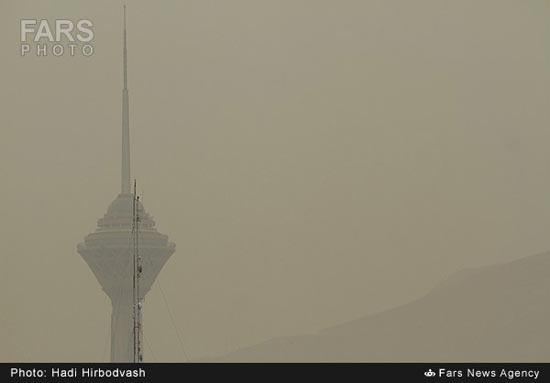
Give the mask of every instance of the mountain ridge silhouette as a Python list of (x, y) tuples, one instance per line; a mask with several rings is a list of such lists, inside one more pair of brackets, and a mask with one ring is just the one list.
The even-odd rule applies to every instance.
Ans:
[(550, 358), (550, 333), (547, 329), (550, 318), (550, 251), (504, 263), (466, 269), (453, 274), (435, 286), (431, 291), (411, 302), (394, 308), (327, 328), (312, 334), (278, 338), (238, 350), (209, 361), (224, 362), (548, 362)]

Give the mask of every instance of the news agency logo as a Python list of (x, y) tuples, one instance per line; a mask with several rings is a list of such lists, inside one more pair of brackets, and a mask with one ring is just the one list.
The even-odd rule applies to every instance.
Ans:
[(436, 374), (432, 369), (428, 369), (430, 370), (424, 372), (424, 375), (427, 377), (435, 377)]
[(43, 57), (52, 56), (56, 57), (67, 56), (79, 56), (90, 57), (94, 52), (93, 42), (94, 34), (92, 21), (87, 19), (81, 19), (75, 22), (68, 19), (57, 19), (51, 23), (45, 19), (22, 19), (20, 22), (20, 31), (21, 43), (20, 52), (21, 56), (33, 55), (39, 57)]

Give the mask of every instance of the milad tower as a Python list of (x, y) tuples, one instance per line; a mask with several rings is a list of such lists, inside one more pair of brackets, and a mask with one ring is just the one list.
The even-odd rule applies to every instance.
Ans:
[[(129, 103), (127, 82), (126, 14), (124, 9), (123, 78), (122, 105), (122, 151), (121, 192), (109, 206), (106, 214), (98, 220), (96, 231), (85, 237), (83, 242), (77, 245), (77, 250), (89, 266), (112, 303), (111, 328), (111, 362), (134, 362), (133, 279), (133, 251), (132, 247), (134, 212), (134, 196), (131, 191), (129, 131)], [(139, 281), (139, 298), (143, 299), (151, 287), (166, 261), (175, 252), (175, 244), (168, 241), (168, 237), (156, 231), (154, 219), (144, 210), (143, 204), (138, 200), (137, 207), (139, 218), (139, 251), (142, 269)]]

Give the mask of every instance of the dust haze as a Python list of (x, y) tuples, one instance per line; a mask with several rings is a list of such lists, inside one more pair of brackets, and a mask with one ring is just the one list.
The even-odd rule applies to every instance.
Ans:
[[(410, 302), (459, 270), (511, 261), (550, 250), (550, 2), (541, 0), (379, 1), (284, 0), (280, 1), (136, 1), (127, 2), (132, 178), (136, 177), (145, 207), (177, 247), (147, 297), (144, 312), (145, 360), (175, 362), (219, 356), (275, 338), (311, 333)], [(30, 1), (0, 0), (0, 177), (2, 189), (0, 207), (0, 361), (108, 361), (111, 304), (75, 247), (96, 225), (120, 190), (120, 148), (122, 65), (122, 1)], [(95, 53), (90, 57), (20, 57), (20, 22), (21, 18), (93, 20)]]

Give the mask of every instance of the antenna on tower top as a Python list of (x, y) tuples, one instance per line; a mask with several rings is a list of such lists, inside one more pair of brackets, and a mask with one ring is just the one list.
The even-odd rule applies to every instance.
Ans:
[(130, 194), (130, 159), (129, 136), (129, 99), (128, 90), (127, 67), (127, 43), (126, 20), (126, 5), (124, 5), (123, 29), (123, 75), (122, 108), (122, 150), (121, 173), (121, 194)]
[(124, 5), (123, 8), (124, 17), (123, 20), (124, 40), (123, 54), (124, 78), (123, 85), (124, 83), (124, 89), (127, 89), (127, 42), (126, 21), (126, 5)]

